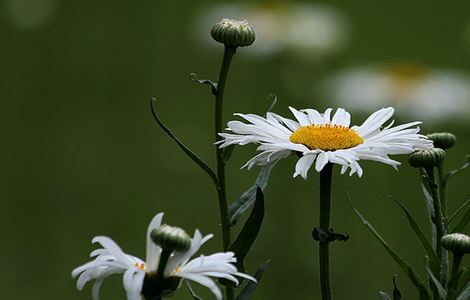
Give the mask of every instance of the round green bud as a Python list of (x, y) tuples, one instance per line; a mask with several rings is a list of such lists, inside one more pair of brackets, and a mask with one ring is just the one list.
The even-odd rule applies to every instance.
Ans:
[(470, 237), (464, 234), (458, 233), (451, 233), (453, 234), (449, 234), (442, 236), (441, 241), (443, 248), (454, 253), (455, 254), (459, 254), (461, 255), (470, 253)]
[(441, 133), (436, 133), (428, 134), (427, 137), (431, 140), (433, 141), (435, 147), (437, 147), (445, 150), (446, 149), (453, 147), (455, 144), (457, 139), (455, 135), (451, 133), (445, 132), (439, 132)]
[(426, 150), (420, 150), (413, 153), (409, 156), (409, 163), (412, 167), (419, 168), (423, 168), (432, 167), (443, 161), (446, 156), (446, 152), (439, 148), (433, 148)]
[(191, 239), (184, 230), (178, 227), (174, 227), (164, 224), (163, 225), (153, 230), (150, 234), (152, 241), (157, 245), (161, 246), (164, 250), (179, 251), (185, 251), (189, 249), (191, 245)]
[(227, 46), (238, 47), (248, 46), (252, 44), (255, 40), (255, 33), (253, 29), (248, 25), (247, 21), (241, 21), (229, 19), (223, 19), (213, 26), (211, 30), (211, 35), (213, 39)]

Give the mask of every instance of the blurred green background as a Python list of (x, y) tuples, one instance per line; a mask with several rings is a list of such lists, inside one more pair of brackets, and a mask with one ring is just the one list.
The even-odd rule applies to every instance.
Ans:
[[(213, 100), (207, 87), (198, 86), (187, 78), (191, 71), (215, 81), (223, 46), (210, 47), (194, 32), (205, 12), (225, 2), (215, 1), (105, 1), (0, 0), (0, 129), (1, 237), (0, 255), (3, 268), (0, 277), (3, 299), (91, 299), (90, 285), (79, 293), (70, 274), (72, 269), (88, 260), (88, 253), (96, 247), (89, 243), (94, 235), (110, 235), (127, 253), (145, 257), (145, 230), (150, 219), (158, 212), (165, 211), (165, 221), (192, 232), (196, 228), (217, 236), (201, 250), (207, 254), (220, 250), (217, 200), (211, 181), (165, 136), (152, 119), (149, 107), (150, 96), (157, 96), (161, 117), (173, 131), (207, 161), (214, 162), (212, 125)], [(344, 67), (373, 63), (405, 61), (432, 67), (470, 72), (470, 48), (465, 39), (470, 13), (469, 1), (337, 1), (327, 2), (347, 20), (348, 41), (338, 53), (310, 60), (307, 53), (297, 56), (289, 52), (252, 56), (249, 48), (240, 49), (233, 63), (226, 91), (225, 119), (230, 119), (233, 112), (263, 113), (269, 104), (266, 96), (273, 92), (279, 97), (276, 112), (289, 116), (287, 106), (316, 108), (322, 110), (331, 105), (315, 88), (316, 83)], [(398, 282), (405, 299), (415, 299), (417, 295), (407, 278), (355, 216), (346, 199), (345, 190), (349, 191), (356, 204), (396, 250), (423, 274), (423, 251), (408, 227), (400, 210), (385, 197), (392, 194), (404, 201), (428, 233), (429, 228), (417, 173), (406, 164), (406, 157), (399, 157), (404, 163), (399, 172), (379, 163), (363, 163), (365, 173), (361, 179), (335, 173), (332, 224), (337, 231), (351, 233), (350, 242), (333, 244), (332, 274), (336, 299), (379, 299), (378, 290), (391, 292), (393, 275), (398, 274)], [(249, 272), (254, 272), (259, 264), (269, 257), (271, 264), (253, 299), (319, 299), (316, 247), (309, 234), (317, 221), (317, 175), (312, 171), (308, 180), (292, 179), (295, 161), (293, 157), (279, 163), (272, 173), (266, 196), (267, 212), (260, 235), (248, 259)], [(470, 124), (465, 120), (448, 119), (422, 124), (425, 133), (440, 130), (453, 132), (459, 136), (458, 145), (448, 152), (447, 167), (459, 167), (470, 145)], [(258, 169), (238, 170), (255, 153), (255, 146), (236, 148), (228, 169), (229, 198), (234, 199), (252, 184)], [(450, 185), (450, 208), (454, 209), (469, 198), (468, 173), (461, 173)], [(125, 299), (120, 275), (104, 282), (101, 292), (102, 299)], [(174, 299), (191, 299), (186, 290), (180, 289)], [(353, 123), (361, 123), (368, 113), (353, 114)], [(208, 300), (212, 297), (201, 287), (196, 290)], [(407, 122), (411, 119), (397, 116), (398, 122)], [(240, 0), (231, 4), (244, 5)]]

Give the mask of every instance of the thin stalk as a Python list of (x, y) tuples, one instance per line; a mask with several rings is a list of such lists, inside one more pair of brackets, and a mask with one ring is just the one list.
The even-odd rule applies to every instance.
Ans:
[(463, 256), (462, 254), (458, 253), (454, 253), (453, 257), (451, 274), (448, 289), (449, 299), (453, 299), (453, 297), (458, 287), (459, 281), (457, 278), (460, 266)]
[[(439, 183), (439, 197), (440, 201), (443, 220), (442, 219), (443, 225), (443, 235), (447, 234), (449, 229), (448, 228), (448, 220), (447, 197), (447, 190), (446, 175), (444, 170), (443, 161), (442, 161), (437, 164), (438, 177)], [(449, 266), (449, 262), (448, 251), (442, 248), (442, 256), (440, 257), (441, 261), (441, 281), (446, 281), (448, 277)]]
[[(333, 164), (328, 163), (320, 173), (320, 227), (323, 231), (328, 232), (330, 225), (331, 195), (331, 188), (332, 170)], [(320, 275), (320, 284), (322, 300), (328, 300), (332, 299), (330, 282), (329, 253), (329, 241), (319, 241), (319, 253)]]
[(441, 268), (439, 276), (440, 281), (443, 286), (445, 286), (447, 279), (447, 267), (443, 263), (443, 249), (441, 243), (441, 237), (445, 234), (443, 218), (441, 203), (439, 195), (438, 186), (435, 179), (434, 170), (432, 166), (426, 169), (428, 177), (430, 181), (431, 195), (433, 200), (434, 214), (434, 222), (436, 229), (436, 256), (440, 259), (441, 263)]
[[(231, 229), (228, 208), (228, 203), (226, 190), (225, 169), (225, 160), (222, 149), (220, 149), (216, 144), (217, 175), (218, 181), (218, 185), (217, 189), (222, 231), (222, 236), (223, 250), (226, 251), (230, 248), (231, 240)], [(235, 47), (225, 46), (223, 59), (219, 74), (217, 87), (215, 97), (215, 140), (219, 142), (222, 138), (218, 134), (223, 131), (223, 100), (225, 85), (230, 65), (232, 58), (235, 53)], [(234, 298), (233, 288), (227, 284), (226, 289), (226, 299), (231, 300)]]

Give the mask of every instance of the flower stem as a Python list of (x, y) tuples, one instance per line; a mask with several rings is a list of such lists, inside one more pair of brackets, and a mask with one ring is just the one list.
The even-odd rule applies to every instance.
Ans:
[[(441, 206), (443, 229), (442, 235), (447, 234), (448, 230), (448, 222), (447, 217), (448, 219), (447, 204), (447, 191), (446, 176), (443, 165), (445, 163), (442, 161), (437, 164), (438, 177), (439, 183), (439, 198)], [(442, 249), (441, 260), (441, 280), (445, 282), (448, 277), (449, 261), (448, 252), (444, 249)]]
[[(332, 170), (333, 164), (328, 163), (320, 173), (320, 228), (326, 232), (330, 229), (331, 188)], [(320, 284), (322, 300), (328, 300), (332, 299), (330, 281), (329, 258), (329, 241), (319, 241), (319, 253), (320, 275)]]
[(434, 216), (434, 222), (436, 229), (436, 243), (435, 248), (436, 255), (440, 261), (441, 265), (439, 277), (441, 284), (445, 285), (447, 280), (447, 267), (443, 258), (443, 249), (441, 243), (441, 239), (445, 232), (442, 212), (441, 201), (439, 195), (438, 186), (435, 179), (434, 171), (433, 167), (425, 168), (430, 182), (429, 183), (431, 190), (431, 195), (433, 200)]
[[(216, 145), (217, 175), (218, 181), (218, 185), (217, 189), (222, 231), (222, 236), (223, 250), (226, 251), (230, 248), (231, 240), (231, 229), (228, 208), (228, 203), (226, 190), (225, 169), (225, 159), (223, 154), (223, 150)], [(236, 49), (237, 48), (225, 45), (224, 54), (222, 63), (219, 74), (215, 98), (215, 138), (216, 142), (222, 139), (218, 134), (223, 131), (223, 100), (225, 85), (231, 61)], [(232, 286), (226, 285), (226, 295), (228, 300), (232, 300), (234, 297)]]
[(448, 299), (455, 299), (456, 293), (458, 288), (459, 282), (458, 275), (461, 261), (463, 257), (463, 255), (459, 253), (454, 253), (453, 256), (452, 267), (451, 274), (447, 289), (448, 293)]

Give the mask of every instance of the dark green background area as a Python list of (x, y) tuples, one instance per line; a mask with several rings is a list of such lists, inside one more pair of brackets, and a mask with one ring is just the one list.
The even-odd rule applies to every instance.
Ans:
[[(157, 96), (161, 117), (175, 133), (207, 161), (214, 162), (212, 125), (213, 100), (207, 87), (197, 86), (187, 78), (193, 72), (215, 80), (222, 53), (222, 46), (208, 51), (194, 36), (194, 19), (207, 7), (220, 1), (58, 1), (56, 11), (49, 23), (41, 27), (24, 30), (14, 25), (3, 6), (8, 2), (2, 0), (0, 12), (0, 197), (2, 204), (0, 215), (2, 299), (91, 299), (91, 288), (78, 292), (70, 275), (71, 269), (88, 260), (88, 253), (96, 247), (90, 244), (92, 236), (103, 234), (115, 239), (127, 252), (144, 258), (146, 226), (155, 213), (165, 211), (165, 222), (183, 227), (190, 233), (197, 227), (204, 233), (215, 233), (216, 237), (201, 250), (206, 254), (221, 250), (216, 195), (209, 179), (164, 135), (151, 118), (148, 99)], [(429, 228), (417, 173), (406, 164), (406, 157), (399, 157), (404, 163), (398, 172), (383, 164), (363, 162), (364, 174), (362, 178), (334, 175), (332, 224), (337, 231), (350, 233), (351, 241), (332, 245), (332, 274), (336, 299), (379, 299), (378, 290), (392, 291), (391, 279), (395, 273), (405, 299), (415, 299), (417, 294), (405, 276), (355, 216), (347, 201), (345, 191), (349, 191), (356, 204), (395, 249), (423, 274), (423, 251), (399, 210), (386, 196), (392, 194), (401, 199), (416, 216), (427, 233)], [(351, 24), (351, 43), (334, 65), (340, 67), (366, 62), (404, 60), (439, 67), (470, 71), (470, 51), (462, 37), (465, 26), (470, 20), (470, 4), (466, 1), (344, 1), (328, 1), (344, 12)], [(311, 228), (317, 224), (317, 175), (311, 170), (309, 180), (292, 179), (296, 159), (292, 157), (279, 163), (273, 171), (266, 193), (266, 217), (259, 237), (248, 259), (248, 271), (254, 272), (259, 264), (269, 257), (271, 264), (253, 299), (319, 299), (316, 245), (310, 237)], [(314, 79), (317, 70), (291, 58), (257, 59), (246, 55), (247, 48), (239, 51), (234, 60), (226, 91), (225, 119), (229, 119), (233, 112), (263, 112), (268, 105), (267, 94), (275, 92), (280, 99), (275, 111), (288, 116), (287, 106), (327, 108), (329, 99), (316, 99), (310, 90), (285, 84), (289, 76)], [(234, 199), (250, 186), (256, 176), (258, 168), (249, 171), (238, 168), (256, 152), (254, 145), (236, 149), (228, 169), (229, 199)], [(431, 127), (423, 124), (423, 131), (447, 130), (458, 134), (459, 144), (450, 151), (447, 166), (458, 167), (470, 149), (469, 124), (448, 122)], [(450, 208), (454, 209), (470, 197), (467, 173), (462, 173), (450, 183)], [(120, 276), (115, 276), (102, 287), (102, 299), (125, 299)], [(191, 299), (186, 290), (181, 289), (174, 299)], [(361, 123), (366, 116), (354, 114), (353, 123)], [(207, 300), (212, 298), (203, 288), (196, 288)], [(294, 72), (296, 64), (304, 66)]]

